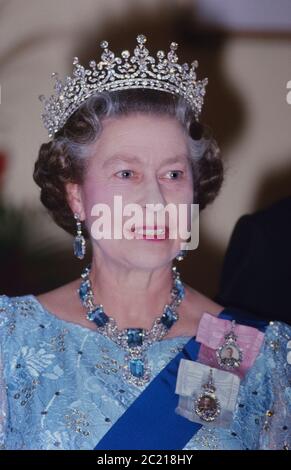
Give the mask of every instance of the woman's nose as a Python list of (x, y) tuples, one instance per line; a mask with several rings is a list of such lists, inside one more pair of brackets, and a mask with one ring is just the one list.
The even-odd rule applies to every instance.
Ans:
[(158, 181), (157, 178), (149, 178), (148, 180), (144, 182), (143, 193), (142, 202), (143, 206), (146, 206), (146, 204), (156, 205), (157, 204), (162, 204), (164, 207), (166, 203), (164, 195), (161, 186)]

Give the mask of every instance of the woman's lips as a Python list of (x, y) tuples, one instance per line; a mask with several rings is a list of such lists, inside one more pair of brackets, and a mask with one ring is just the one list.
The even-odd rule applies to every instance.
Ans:
[(165, 241), (165, 239), (169, 238), (169, 228), (166, 226), (160, 226), (154, 225), (156, 226), (147, 226), (137, 227), (133, 226), (131, 230), (135, 234), (135, 238), (137, 239), (141, 239), (149, 241)]

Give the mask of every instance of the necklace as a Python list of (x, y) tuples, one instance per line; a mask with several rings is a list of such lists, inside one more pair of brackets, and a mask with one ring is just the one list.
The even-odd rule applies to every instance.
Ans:
[(123, 366), (123, 377), (129, 382), (141, 387), (151, 379), (151, 371), (146, 356), (146, 352), (150, 345), (157, 341), (161, 341), (173, 325), (179, 318), (177, 310), (185, 295), (185, 290), (176, 266), (172, 266), (172, 277), (171, 300), (170, 304), (165, 304), (162, 315), (154, 320), (151, 329), (133, 328), (118, 329), (117, 325), (114, 319), (106, 314), (102, 304), (95, 304), (91, 281), (89, 277), (91, 269), (91, 264), (84, 269), (81, 275), (82, 280), (78, 292), (81, 302), (87, 310), (87, 319), (95, 323), (100, 333), (114, 341), (119, 346), (125, 350), (125, 362)]

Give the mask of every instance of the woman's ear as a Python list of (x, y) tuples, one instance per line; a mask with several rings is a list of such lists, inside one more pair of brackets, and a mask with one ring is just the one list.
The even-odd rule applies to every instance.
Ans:
[(84, 220), (85, 218), (85, 212), (82, 198), (82, 194), (81, 187), (79, 184), (75, 183), (66, 183), (66, 190), (67, 200), (70, 207), (73, 213), (78, 213), (80, 220)]

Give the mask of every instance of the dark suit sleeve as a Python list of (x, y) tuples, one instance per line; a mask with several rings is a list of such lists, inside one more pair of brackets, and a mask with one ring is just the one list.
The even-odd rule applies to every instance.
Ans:
[(239, 219), (233, 231), (225, 256), (218, 293), (214, 300), (227, 307), (236, 307), (250, 312), (265, 319), (280, 320), (291, 324), (291, 303), (290, 299), (291, 279), (291, 250), (290, 246), (291, 234), (291, 197), (280, 201), (268, 209), (245, 215)]
[(249, 309), (254, 312), (255, 302), (254, 297), (257, 291), (262, 289), (256, 283), (260, 283), (260, 270), (264, 268), (264, 255), (267, 249), (265, 245), (266, 242), (263, 234), (253, 215), (245, 215), (238, 220), (233, 231), (225, 256), (219, 288), (219, 292), (216, 298), (222, 305)]

